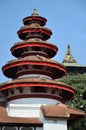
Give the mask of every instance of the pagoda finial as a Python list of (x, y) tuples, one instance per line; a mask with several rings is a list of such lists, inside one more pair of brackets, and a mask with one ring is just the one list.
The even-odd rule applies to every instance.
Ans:
[(63, 63), (77, 63), (75, 59), (75, 57), (74, 59), (71, 53), (70, 46), (68, 43), (67, 50), (66, 54), (63, 60)]
[(67, 55), (71, 55), (70, 46), (68, 43), (67, 50)]
[(32, 14), (32, 16), (38, 16), (38, 14), (36, 10), (36, 8), (34, 8), (34, 10)]

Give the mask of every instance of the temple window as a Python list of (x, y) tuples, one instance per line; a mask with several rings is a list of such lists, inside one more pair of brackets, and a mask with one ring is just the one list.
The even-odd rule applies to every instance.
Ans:
[(24, 127), (22, 128), (20, 129), (22, 130), (35, 130), (31, 127)]
[(2, 130), (17, 130), (17, 128), (10, 126), (6, 126), (8, 127), (3, 127)]

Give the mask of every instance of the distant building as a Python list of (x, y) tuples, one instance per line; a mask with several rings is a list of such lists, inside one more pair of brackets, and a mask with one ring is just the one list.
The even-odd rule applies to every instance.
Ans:
[(86, 73), (86, 65), (84, 65), (77, 63), (76, 59), (73, 57), (71, 52), (70, 45), (68, 45), (66, 54), (62, 62), (64, 66), (65, 65), (67, 69), (67, 74), (82, 74)]

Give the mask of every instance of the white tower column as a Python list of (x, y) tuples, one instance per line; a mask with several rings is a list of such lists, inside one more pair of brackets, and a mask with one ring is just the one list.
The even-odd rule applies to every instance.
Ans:
[(45, 119), (44, 122), (43, 126), (43, 130), (67, 130), (67, 119), (58, 119), (60, 118), (56, 119), (51, 118), (49, 119)]

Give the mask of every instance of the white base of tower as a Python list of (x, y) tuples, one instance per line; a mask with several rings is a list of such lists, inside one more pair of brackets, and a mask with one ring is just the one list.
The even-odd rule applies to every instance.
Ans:
[(36, 104), (32, 105), (30, 105), (26, 104), (28, 105), (24, 104), (10, 104), (7, 109), (8, 113), (9, 116), (16, 117), (25, 117), (23, 118), (27, 117), (34, 118), (32, 117), (36, 118), (34, 117), (40, 117), (40, 112), (39, 105), (34, 105)]
[(45, 119), (44, 121), (43, 130), (67, 130), (67, 120), (65, 119), (58, 119), (60, 118), (56, 119), (51, 119), (53, 118), (49, 119)]
[(53, 99), (41, 98), (28, 98), (30, 99), (25, 98), (23, 99), (14, 100), (9, 102), (8, 103), (7, 109), (8, 113), (9, 116), (18, 117), (39, 117), (40, 119), (40, 109), (41, 105), (47, 105), (51, 104), (54, 105), (60, 103), (59, 101)]
[(45, 118), (42, 113), (41, 108), (40, 110), (41, 105), (54, 105), (60, 103), (62, 103), (58, 101), (53, 99), (41, 98), (28, 98), (30, 99), (25, 98), (23, 99), (14, 100), (9, 102), (8, 101), (7, 111), (9, 116), (14, 117), (35, 118), (39, 118), (43, 123), (43, 127), (41, 128), (37, 128), (37, 130), (57, 130), (55, 129), (60, 130), (67, 130), (67, 119), (55, 118)]

